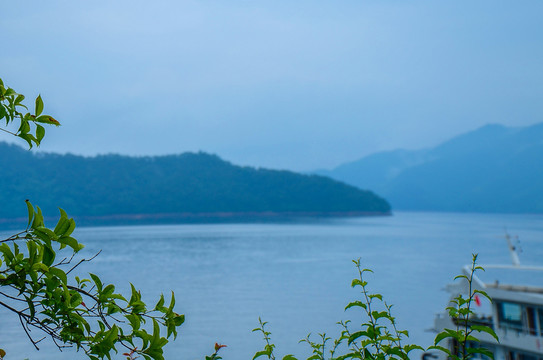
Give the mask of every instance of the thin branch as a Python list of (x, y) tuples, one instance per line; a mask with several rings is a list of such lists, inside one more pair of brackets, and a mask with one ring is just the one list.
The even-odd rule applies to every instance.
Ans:
[(38, 351), (40, 350), (38, 346), (37, 346), (35, 341), (34, 341), (29, 333), (29, 331), (25, 326), (23, 322), (23, 317), (20, 313), (19, 315), (19, 319), (24, 330), (27, 336), (33, 345)]
[(59, 262), (53, 265), (55, 267), (59, 267), (57, 266), (69, 264), (75, 255), (75, 253), (73, 253), (70, 258), (69, 261), (67, 257), (64, 258)]
[(99, 299), (97, 297), (90, 293), (84, 290), (77, 287), (71, 285), (67, 285), (66, 287), (71, 290), (77, 291), (77, 292), (86, 296), (98, 303), (99, 301)]
[[(93, 295), (84, 290), (80, 289), (80, 288), (69, 285), (67, 285), (67, 288), (78, 292), (82, 294), (91, 298), (92, 299), (99, 305), (100, 303), (99, 299)], [(105, 326), (109, 329), (111, 329), (111, 325), (107, 322), (106, 316), (104, 315), (100, 306), (99, 306), (98, 306), (97, 311), (98, 315), (102, 320), (103, 321)]]
[(9, 310), (13, 312), (14, 312), (19, 315), (24, 315), (22, 316), (26, 315), (22, 312), (12, 307), (5, 303), (0, 301), (0, 305), (3, 306)]
[(89, 262), (91, 261), (99, 255), (102, 251), (103, 250), (99, 250), (95, 255), (88, 259), (82, 259), (76, 264), (68, 271), (66, 272), (66, 276), (67, 275), (82, 263), (85, 262)]
[(36, 341), (36, 345), (37, 344), (44, 340), (45, 339), (47, 338), (45, 336), (40, 339)]
[(17, 134), (2, 128), (0, 128), (0, 130), (15, 136), (19, 136)]
[(0, 292), (0, 296), (1, 295), (10, 299), (23, 302), (26, 303), (26, 300), (21, 299), (7, 294), (3, 292)]
[[(19, 236), (27, 232), (26, 230), (13, 235), (6, 239), (2, 240), (0, 240), (0, 243), (8, 242), (10, 241), (14, 241), (25, 237), (21, 237)], [(1, 127), (0, 129), (1, 131)]]

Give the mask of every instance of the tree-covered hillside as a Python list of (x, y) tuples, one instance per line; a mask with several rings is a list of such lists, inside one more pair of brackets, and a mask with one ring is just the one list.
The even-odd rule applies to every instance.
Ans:
[(56, 213), (56, 205), (60, 204), (76, 216), (107, 216), (146, 214), (158, 218), (184, 213), (188, 216), (195, 214), (210, 216), (221, 213), (226, 213), (262, 215), (267, 212), (287, 214), (343, 214), (352, 213), (385, 214), (390, 212), (390, 206), (385, 200), (371, 193), (322, 176), (297, 174), (292, 172), (234, 166), (216, 156), (203, 153), (186, 153), (179, 155), (148, 157), (132, 157), (116, 155), (89, 157), (53, 154), (34, 154), (18, 146), (0, 143), (0, 165), (2, 169), (0, 201), (3, 205), (0, 210), (0, 217), (8, 218), (22, 211), (26, 197), (41, 206), (46, 213)]

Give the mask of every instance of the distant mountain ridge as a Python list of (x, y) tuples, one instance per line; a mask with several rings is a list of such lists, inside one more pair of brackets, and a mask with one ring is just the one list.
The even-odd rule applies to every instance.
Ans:
[(187, 153), (176, 155), (145, 157), (134, 157), (115, 155), (88, 157), (69, 155), (33, 153), (18, 146), (0, 143), (0, 167), (2, 171), (0, 178), (0, 218), (11, 218), (15, 216), (24, 216), (24, 200), (28, 198), (48, 215), (57, 215), (59, 205), (73, 216), (101, 218), (134, 219), (146, 219), (194, 217), (225, 217), (249, 214), (253, 216), (282, 214), (295, 215), (389, 214), (390, 207), (387, 201), (370, 192), (322, 176), (297, 174), (293, 172), (251, 168), (232, 165), (216, 156), (203, 153)]
[(395, 209), (404, 210), (521, 213), (543, 213), (543, 122), (532, 126), (513, 128), (493, 124), (484, 126), (476, 130), (453, 138), (434, 148), (418, 150), (399, 150), (376, 153), (353, 162), (341, 165), (331, 171), (320, 171), (319, 173), (356, 186), (374, 191), (387, 198)]

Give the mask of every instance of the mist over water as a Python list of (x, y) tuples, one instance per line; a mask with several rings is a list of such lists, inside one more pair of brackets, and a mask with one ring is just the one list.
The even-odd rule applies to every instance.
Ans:
[[(258, 325), (258, 316), (268, 322), (279, 356), (290, 353), (301, 355), (309, 353), (307, 347), (297, 342), (309, 333), (326, 332), (334, 336), (340, 332), (337, 321), (349, 318), (356, 324), (359, 318), (356, 311), (343, 312), (344, 306), (359, 294), (349, 286), (356, 272), (351, 260), (360, 257), (364, 266), (375, 270), (367, 279), (372, 291), (383, 293), (387, 302), (394, 304), (393, 311), (401, 328), (410, 330), (412, 341), (428, 347), (434, 335), (424, 331), (432, 326), (434, 314), (444, 309), (448, 296), (441, 290), (460, 270), (461, 266), (470, 262), (472, 253), (479, 253), (480, 263), (511, 263), (504, 239), (504, 226), (512, 235), (519, 235), (523, 251), (520, 255), (523, 264), (538, 264), (543, 254), (543, 215), (504, 215), (402, 212), (390, 217), (347, 218), (283, 224), (216, 224), (79, 228), (74, 235), (87, 247), (82, 251), (85, 258), (103, 250), (95, 260), (80, 267), (78, 273), (92, 272), (117, 285), (119, 289), (128, 294), (130, 281), (140, 290), (151, 308), (163, 292), (168, 300), (170, 289), (176, 293), (177, 311), (186, 315), (186, 323), (180, 328), (178, 340), (166, 346), (165, 359), (201, 359), (212, 352), (215, 341), (229, 346), (221, 351), (224, 359), (249, 359), (264, 345), (259, 334), (250, 331)], [(83, 355), (66, 349), (61, 355), (47, 339), (42, 342), (40, 352), (34, 351), (13, 314), (0, 309), (0, 345), (8, 351), (8, 359), (84, 359)]]

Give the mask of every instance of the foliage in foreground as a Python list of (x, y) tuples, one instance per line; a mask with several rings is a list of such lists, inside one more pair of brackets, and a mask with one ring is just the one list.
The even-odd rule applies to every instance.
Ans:
[(0, 130), (23, 139), (27, 142), (30, 148), (34, 145), (39, 146), (45, 135), (45, 128), (40, 124), (54, 125), (59, 127), (60, 123), (50, 115), (42, 114), (44, 108), (44, 104), (40, 94), (35, 100), (34, 114), (28, 112), (28, 107), (23, 104), (25, 96), (18, 93), (10, 87), (6, 87), (0, 77), (0, 120), (5, 120), (6, 127), (15, 122), (19, 123), (18, 127), (16, 131), (12, 131), (2, 128)]
[[(476, 264), (477, 255), (473, 255), (470, 275), (458, 275), (455, 280), (467, 281), (468, 295), (460, 294), (452, 300), (451, 306), (447, 307), (447, 311), (457, 325), (455, 329), (445, 329), (436, 335), (434, 345), (426, 349), (418, 345), (406, 344), (409, 335), (407, 330), (398, 330), (395, 318), (391, 312), (392, 306), (386, 302), (381, 294), (370, 292), (364, 274), (372, 271), (361, 267), (360, 259), (353, 261), (358, 271), (359, 276), (352, 281), (351, 286), (360, 290), (360, 300), (351, 301), (344, 310), (357, 310), (362, 313), (363, 322), (354, 328), (351, 320), (337, 322), (341, 328), (340, 336), (333, 339), (325, 333), (318, 334), (317, 339), (312, 339), (311, 334), (300, 341), (310, 346), (312, 353), (306, 360), (332, 360), (355, 359), (384, 360), (408, 360), (410, 353), (414, 350), (434, 350), (443, 352), (452, 360), (468, 360), (480, 354), (493, 358), (493, 353), (483, 347), (468, 347), (467, 343), (480, 343), (479, 339), (475, 335), (482, 332), (490, 334), (498, 341), (498, 337), (490, 327), (471, 324), (470, 320), (475, 315), (471, 306), (475, 298), (475, 294), (479, 294), (491, 300), (485, 292), (473, 287), (473, 277), (476, 271), (484, 271), (484, 269)], [(262, 333), (265, 344), (263, 349), (254, 355), (253, 360), (260, 358), (276, 360), (275, 346), (271, 341), (271, 334), (266, 328), (267, 323), (259, 319), (260, 326), (252, 331)], [(451, 351), (449, 347), (442, 345), (445, 340), (454, 340), (460, 345), (457, 353)], [(293, 355), (282, 356), (282, 360), (299, 360)]]
[[(75, 221), (60, 208), (60, 217), (54, 229), (46, 228), (40, 207), (34, 207), (27, 199), (28, 221), (26, 229), (0, 241), (0, 306), (16, 315), (35, 349), (43, 338), (37, 339), (30, 334), (33, 329), (52, 339), (59, 348), (74, 346), (85, 353), (90, 359), (110, 358), (122, 348), (127, 349), (123, 355), (130, 359), (140, 356), (147, 360), (163, 360), (163, 348), (168, 338), (177, 336), (177, 329), (184, 321), (184, 316), (174, 312), (175, 300), (173, 293), (167, 306), (163, 294), (153, 308), (142, 301), (141, 293), (132, 285), (129, 298), (116, 292), (114, 284), (105, 284), (96, 274), (89, 274), (88, 278), (71, 277), (71, 273), (83, 262), (91, 261), (95, 256), (72, 263), (76, 253), (83, 249), (83, 245), (71, 236), (75, 228)], [(34, 114), (23, 112), (27, 107), (22, 103), (25, 97), (5, 85), (0, 78), (0, 120), (5, 120), (7, 127), (18, 120), (19, 124), (17, 131), (1, 130), (25, 140), (30, 148), (34, 145), (39, 146), (45, 134), (45, 129), (41, 124), (59, 125), (58, 121), (48, 115), (42, 115), (44, 105), (40, 95), (36, 98)], [(6, 352), (0, 348), (0, 358), (5, 358)]]
[[(35, 208), (27, 200), (29, 221), (27, 229), (8, 238), (0, 241), (1, 260), (0, 283), (2, 300), (0, 305), (15, 313), (21, 322), (27, 335), (36, 348), (39, 340), (34, 339), (30, 333), (31, 328), (39, 329), (47, 335), (60, 347), (70, 344), (84, 351), (91, 359), (110, 358), (112, 351), (116, 352), (119, 345), (136, 354), (140, 354), (146, 359), (162, 359), (162, 348), (169, 341), (161, 335), (160, 327), (166, 327), (167, 337), (177, 337), (177, 327), (183, 323), (185, 317), (174, 312), (175, 299), (172, 292), (170, 303), (166, 307), (164, 296), (150, 310), (141, 298), (141, 293), (132, 285), (129, 299), (116, 292), (114, 284), (106, 284), (94, 273), (83, 279), (75, 276), (73, 284), (67, 277), (81, 263), (92, 259), (83, 259), (72, 265), (73, 256), (84, 246), (71, 236), (76, 224), (61, 208), (61, 215), (54, 229), (45, 228), (39, 207)], [(58, 256), (65, 247), (71, 254)], [(152, 330), (143, 328), (144, 323), (152, 324)]]
[[(468, 289), (468, 296), (466, 297), (460, 294), (451, 301), (451, 305), (446, 308), (449, 315), (456, 325), (456, 329), (445, 329), (436, 336), (434, 345), (429, 348), (444, 351), (449, 358), (454, 360), (467, 359), (474, 357), (479, 354), (493, 358), (493, 353), (487, 349), (482, 347), (469, 347), (467, 343), (471, 342), (478, 343), (479, 341), (475, 334), (483, 332), (489, 334), (499, 343), (499, 338), (492, 328), (482, 325), (474, 324), (469, 320), (474, 317), (475, 313), (472, 309), (472, 305), (475, 300), (476, 295), (479, 294), (491, 301), (493, 300), (483, 291), (479, 289), (475, 289), (473, 285), (473, 278), (476, 271), (484, 271), (484, 269), (476, 264), (477, 259), (477, 255), (474, 253), (469, 275), (462, 274), (455, 277), (455, 280), (466, 281)], [(443, 339), (450, 339), (454, 341), (458, 344), (458, 352), (454, 353), (448, 348), (439, 345)]]

